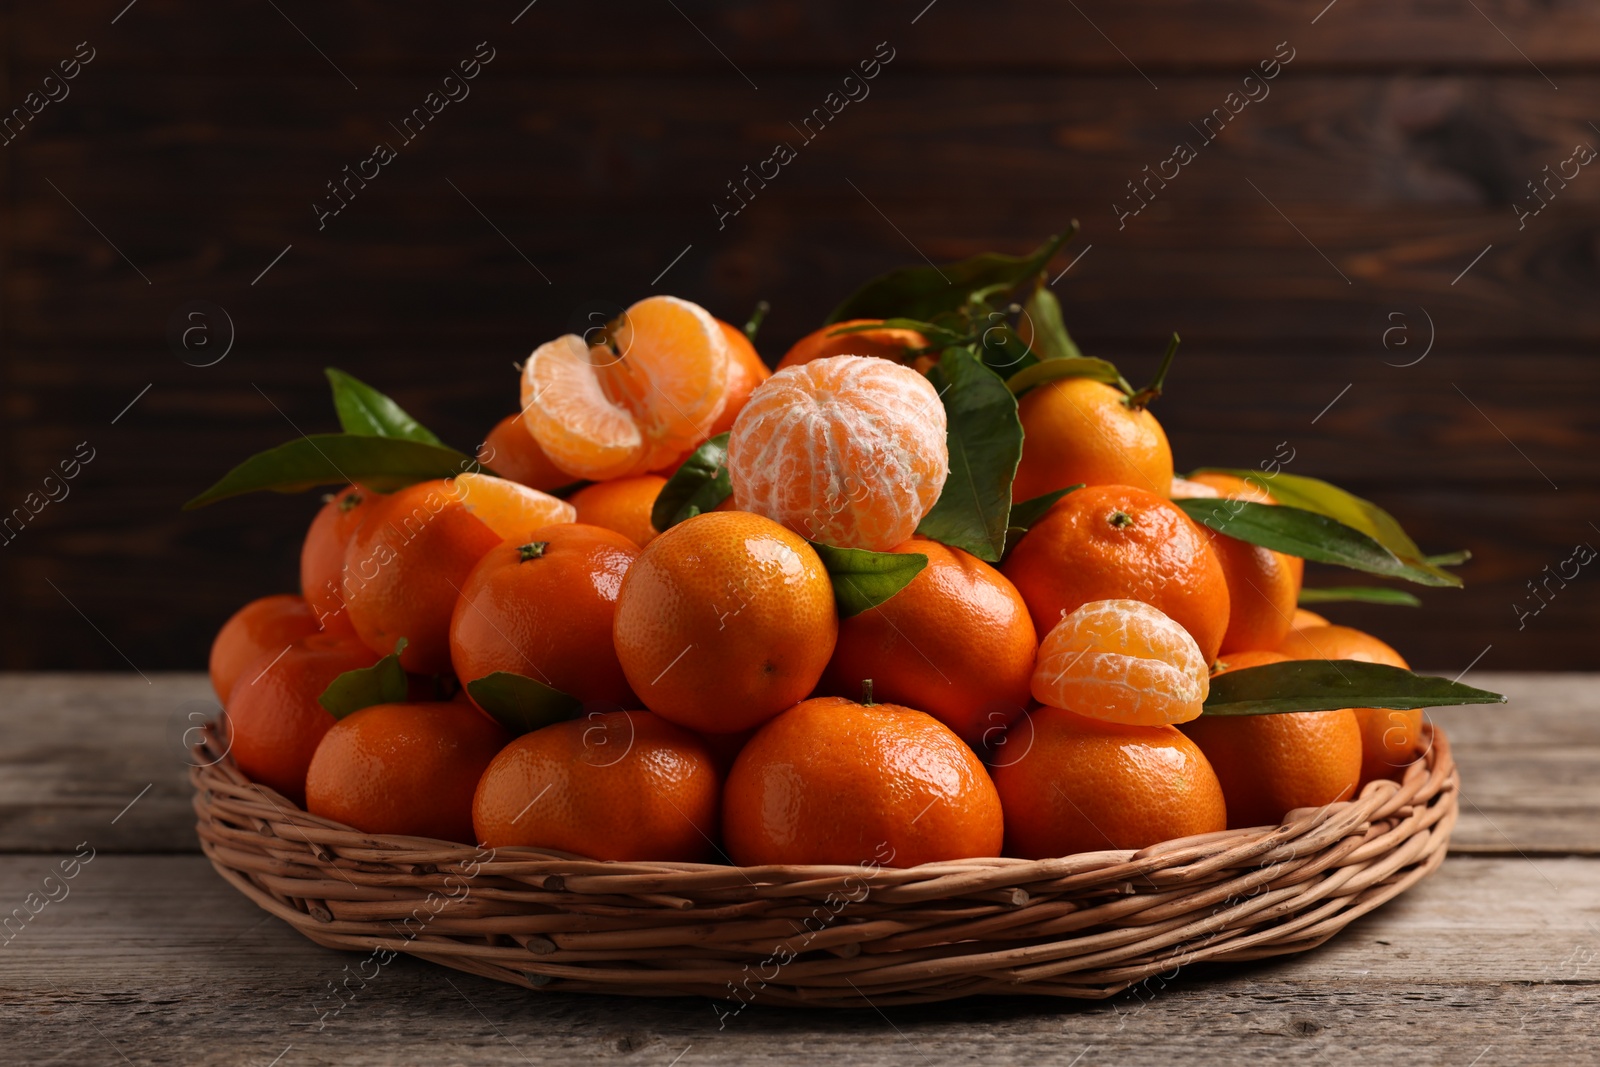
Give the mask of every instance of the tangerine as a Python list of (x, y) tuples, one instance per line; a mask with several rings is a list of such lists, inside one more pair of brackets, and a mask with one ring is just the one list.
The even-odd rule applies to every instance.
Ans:
[(239, 679), (225, 706), (231, 753), (241, 771), (253, 781), (271, 788), (298, 805), (304, 802), (307, 770), (320, 741), (337, 720), (317, 700), (332, 682), (344, 672), (372, 666), (379, 657), (353, 637), (313, 634), (284, 649), (269, 652), (250, 665)]
[(327, 499), (312, 521), (302, 546), (300, 560), (300, 581), (303, 594), (325, 628), (351, 630), (341, 590), (345, 552), (351, 538), (365, 516), (371, 493), (353, 484)]
[(620, 478), (592, 484), (579, 490), (569, 498), (576, 510), (576, 522), (602, 527), (617, 532), (642, 547), (658, 534), (651, 519), (654, 502), (668, 480), (661, 476), (648, 474), (629, 478)]
[(1024, 501), (1072, 485), (1131, 485), (1165, 498), (1169, 494), (1174, 473), (1170, 446), (1161, 425), (1147, 408), (1130, 405), (1130, 398), (1114, 386), (1086, 378), (1065, 378), (1037, 386), (1022, 396), (1017, 410), (1024, 430), (1023, 452), (1012, 487), (1013, 500)]
[(1296, 608), (1291, 618), (1291, 629), (1300, 630), (1315, 626), (1327, 626), (1332, 624), (1325, 617), (1317, 613), (1301, 608)]
[(772, 373), (759, 354), (753, 343), (743, 331), (719, 319), (718, 325), (728, 346), (729, 362), (726, 400), (722, 410), (709, 429), (707, 436), (712, 437), (730, 431), (737, 416), (747, 402), (754, 388), (769, 378)]
[(629, 683), (648, 708), (676, 724), (707, 733), (733, 733), (758, 725), (807, 696), (817, 684), (835, 648), (838, 622), (831, 584), (824, 566), (812, 547), (791, 531), (764, 517), (737, 511), (701, 513), (670, 528), (645, 547), (624, 578), (617, 601), (613, 637), (617, 655)]
[(949, 471), (945, 412), (938, 394), (926, 378), (908, 367), (868, 356), (831, 356), (779, 371), (755, 389), (734, 425), (728, 445), (728, 468), (736, 508), (771, 517), (810, 540), (836, 546), (884, 551), (908, 539), (939, 497)]
[(599, 480), (657, 470), (705, 439), (727, 403), (730, 362), (728, 340), (718, 323), (702, 307), (674, 297), (654, 296), (633, 304), (591, 344), (571, 333), (536, 348), (524, 365), (522, 383), (523, 416), (535, 440), (557, 467), (575, 477)]
[[(1223, 570), (1229, 590), (1230, 608), (1228, 626), (1219, 651), (1224, 654), (1277, 647), (1291, 628), (1303, 576), (1304, 560), (1226, 535), (1206, 527), (1206, 531)], [(1259, 484), (1226, 473), (1205, 471), (1192, 475), (1195, 483), (1211, 489), (1222, 499), (1272, 505), (1278, 503)]]
[(298, 640), (320, 631), (317, 613), (305, 598), (290, 594), (277, 594), (253, 600), (234, 613), (217, 632), (209, 653), (209, 672), (211, 683), (219, 701), (226, 705), (235, 682), (250, 664), (265, 654), (277, 655)]
[(1225, 575), (1202, 529), (1169, 500), (1133, 486), (1113, 485), (1082, 488), (1063, 497), (1024, 535), (1001, 568), (1026, 600), (1038, 631), (1048, 633), (1064, 615), (1091, 601), (1114, 599), (1140, 600), (1151, 605), (1190, 631), (1207, 663), (1215, 658), (1228, 625), (1229, 598)]
[(405, 835), (463, 842), (473, 840), (472, 802), (481, 774), (511, 738), (500, 726), (465, 703), (382, 703), (357, 710), (333, 724), (319, 742), (306, 773), (306, 808), (310, 813), (348, 825), (364, 833)]
[(1027, 731), (1015, 743), (1022, 755), (995, 768), (995, 783), (1006, 812), (1006, 853), (1032, 860), (1102, 850), (1135, 850), (1176, 838), (1225, 830), (1228, 821), (1221, 783), (1198, 747), (1173, 725), (1132, 725), (1088, 718), (1060, 708), (1043, 707), (1012, 726), (1011, 734)]
[(450, 623), (449, 642), (454, 672), (466, 684), (498, 671), (524, 675), (585, 702), (603, 702), (623, 706), (635, 703), (611, 640), (617, 595), (627, 571), (640, 552), (633, 542), (612, 530), (581, 524), (554, 525), (530, 533), (528, 541), (504, 540), (481, 557), (461, 584)]
[(717, 821), (719, 782), (711, 754), (699, 737), (647, 711), (592, 714), (524, 734), (505, 747), (483, 773), (471, 806), (478, 843), (492, 848), (528, 847), (574, 853), (602, 860), (694, 862), (710, 858)]
[[(1361, 728), (1363, 757), (1361, 783), (1383, 778), (1395, 778), (1417, 758), (1422, 741), (1423, 715), (1421, 709), (1392, 709), (1352, 708)], [(1409, 669), (1407, 662), (1391, 647), (1374, 636), (1350, 627), (1327, 625), (1291, 630), (1277, 650), (1290, 660), (1322, 659), (1335, 660), (1349, 659)]]
[(871, 680), (876, 696), (886, 702), (917, 707), (947, 725), (969, 744), (977, 748), (988, 734), (998, 734), (1027, 707), (1037, 644), (1036, 630), (1018, 591), (1000, 572), (965, 551), (916, 536), (889, 551), (926, 555), (928, 565), (889, 600), (840, 622), (838, 640), (822, 684), (823, 691), (842, 696), (860, 695), (863, 680)]
[(491, 469), (499, 476), (537, 490), (552, 492), (572, 485), (574, 478), (556, 466), (535, 441), (521, 412), (508, 415), (493, 427), (478, 450), (477, 459), (480, 464)]
[(1140, 725), (1157, 725), (1186, 722), (1201, 715), (1209, 687), (1207, 663), (1190, 633), (1158, 609), (1141, 601), (1117, 599), (1090, 602), (1065, 615), (1050, 631), (1042, 642), (1031, 684), (1033, 696), (1046, 706), (1068, 709), (1086, 718)]
[[(1229, 829), (1280, 824), (1288, 811), (1306, 807), (1320, 807), (1352, 797), (1360, 780), (1362, 761), (1362, 732), (1353, 710), (1233, 716), (1206, 716), (1183, 724), (1181, 730), (1200, 747), (1220, 781), (1226, 801)], [(1286, 661), (1287, 657), (1271, 651), (1248, 651), (1226, 655), (1217, 665), (1216, 673)]]
[(778, 364), (779, 370), (838, 355), (854, 355), (888, 359), (898, 363), (908, 364), (921, 373), (936, 362), (938, 356), (922, 353), (929, 345), (927, 338), (915, 330), (893, 327), (884, 327), (847, 333), (837, 332), (846, 328), (876, 325), (884, 320), (863, 318), (843, 321), (824, 326), (795, 342)]
[(945, 860), (997, 855), (1004, 839), (1000, 799), (982, 761), (948, 727), (923, 712), (891, 704), (862, 705), (840, 697), (818, 697), (799, 703), (765, 725), (741, 750), (727, 778), (723, 801), (723, 838), (732, 860), (739, 865), (814, 864), (910, 867)]

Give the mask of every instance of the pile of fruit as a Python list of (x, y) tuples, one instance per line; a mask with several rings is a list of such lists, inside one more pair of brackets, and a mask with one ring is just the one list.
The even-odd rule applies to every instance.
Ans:
[(242, 463), (190, 506), (256, 490), (294, 491), (342, 483), (312, 520), (301, 554), (301, 592), (250, 602), (218, 632), (209, 661), (232, 757), (246, 776), (315, 814), (368, 832), (537, 848), (613, 860), (902, 865), (1000, 854), (1032, 858), (1145, 846), (1180, 836), (1279, 823), (1289, 811), (1345, 801), (1370, 780), (1400, 775), (1426, 743), (1421, 708), (1500, 699), (1494, 694), (1412, 672), (1388, 644), (1299, 607), (1341, 598), (1416, 604), (1394, 587), (1301, 588), (1305, 560), (1436, 586), (1460, 585), (1446, 566), (1466, 557), (1425, 557), (1388, 513), (1322, 481), (1283, 472), (1280, 455), (1252, 470), (1202, 470), (1180, 478), (1154, 413), (1177, 338), (1152, 385), (1137, 390), (1110, 364), (1077, 351), (1045, 279), (1061, 238), (1026, 257), (986, 255), (938, 268), (904, 268), (868, 283), (769, 370), (754, 347), (760, 316), (740, 330), (684, 299), (652, 295), (590, 331), (541, 344), (521, 366), (521, 409), (495, 425), (474, 457), (452, 450), (379, 391), (334, 369), (328, 372), (343, 432), (302, 437)]

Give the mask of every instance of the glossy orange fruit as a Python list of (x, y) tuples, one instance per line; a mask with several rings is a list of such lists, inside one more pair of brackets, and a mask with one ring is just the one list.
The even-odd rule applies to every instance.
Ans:
[(975, 747), (998, 735), (1027, 707), (1038, 637), (1018, 590), (997, 570), (967, 552), (916, 536), (890, 551), (926, 555), (929, 564), (887, 602), (840, 621), (837, 645), (821, 685), (824, 692), (851, 697), (861, 696), (863, 680), (871, 679), (876, 700), (919, 708), (938, 719)]
[(658, 534), (651, 520), (652, 508), (667, 479), (658, 475), (642, 475), (595, 483), (577, 491), (569, 499), (576, 508), (576, 522), (605, 528), (622, 534), (641, 548)]
[[(1398, 778), (1417, 757), (1421, 748), (1423, 716), (1421, 709), (1407, 710), (1359, 708), (1353, 709), (1361, 728), (1363, 756), (1361, 784), (1380, 778)], [(1408, 668), (1406, 661), (1391, 647), (1372, 635), (1349, 627), (1329, 625), (1292, 630), (1276, 650), (1289, 659), (1348, 659)]]
[(674, 297), (656, 295), (630, 306), (592, 347), (577, 335), (567, 334), (536, 349), (524, 365), (522, 384), (523, 417), (536, 442), (558, 467), (574, 477), (599, 480), (657, 470), (704, 440), (727, 404), (730, 358), (726, 336), (715, 320), (700, 306)]
[(757, 388), (735, 422), (728, 445), (728, 468), (736, 506), (782, 523), (808, 539), (840, 547), (885, 551), (908, 539), (939, 497), (949, 471), (945, 410), (935, 388), (918, 372), (886, 360), (856, 356), (833, 356), (781, 370)]
[(624, 578), (617, 603), (613, 637), (618, 658), (633, 690), (651, 710), (680, 725), (707, 733), (734, 733), (760, 724), (811, 693), (836, 647), (838, 622), (830, 579), (815, 551), (793, 532), (761, 516), (731, 511), (700, 514), (663, 532), (644, 549)]
[[(1185, 481), (1212, 491), (1208, 495), (1197, 491), (1196, 495), (1207, 495), (1269, 505), (1278, 503), (1266, 487), (1265, 478), (1246, 478), (1220, 471), (1203, 470), (1191, 474), (1185, 479), (1174, 479), (1174, 481)], [(1179, 498), (1176, 489), (1172, 496)]]
[[(1360, 780), (1362, 760), (1362, 733), (1353, 710), (1320, 711), (1244, 716), (1206, 716), (1183, 724), (1181, 730), (1200, 747), (1219, 779), (1225, 796), (1230, 828), (1278, 825), (1288, 811), (1305, 807), (1317, 808), (1352, 797)], [(1216, 673), (1285, 661), (1283, 654), (1267, 651), (1249, 651), (1223, 656)]]
[(225, 704), (231, 754), (246, 777), (271, 788), (298, 805), (304, 802), (307, 769), (320, 741), (336, 720), (317, 700), (333, 680), (345, 672), (372, 666), (379, 657), (354, 638), (315, 634), (297, 641), (286, 650), (275, 650), (263, 655), (242, 673)]
[(635, 703), (611, 641), (617, 596), (626, 572), (640, 552), (631, 540), (613, 531), (585, 524), (562, 524), (531, 532), (528, 541), (508, 540), (490, 549), (463, 580), (450, 623), (450, 651), (455, 674), (465, 684), (499, 671), (527, 676), (580, 700), (626, 706)]
[(925, 863), (998, 854), (1004, 836), (1000, 799), (982, 762), (962, 740), (931, 715), (892, 704), (863, 705), (838, 697), (819, 697), (797, 704), (766, 725), (743, 747), (728, 776), (723, 799), (723, 839), (733, 861), (738, 865), (814, 864), (910, 867)]
[(352, 627), (344, 610), (343, 571), (346, 548), (364, 518), (372, 494), (357, 485), (351, 485), (327, 499), (311, 523), (302, 546), (300, 561), (300, 581), (303, 594), (326, 630), (352, 632)]
[(572, 485), (576, 479), (556, 466), (537, 444), (520, 413), (513, 413), (503, 419), (492, 428), (477, 453), (478, 462), (504, 478), (541, 491), (552, 492)]
[[(1303, 559), (1246, 542), (1206, 528), (1207, 533), (1227, 580), (1230, 602), (1229, 623), (1219, 651), (1223, 654), (1276, 647), (1291, 629), (1305, 566)], [(1277, 503), (1260, 485), (1221, 472), (1201, 472), (1193, 475), (1193, 481), (1210, 489), (1223, 499), (1265, 504)]]
[(645, 711), (593, 714), (522, 735), (506, 746), (483, 773), (473, 803), (473, 822), (479, 843), (491, 848), (528, 847), (578, 854), (601, 860), (694, 862), (711, 858), (717, 828), (719, 777), (705, 745), (696, 735)]
[(244, 670), (263, 655), (276, 655), (297, 641), (319, 631), (317, 613), (304, 598), (290, 594), (277, 594), (253, 600), (237, 611), (221, 627), (214, 638), (209, 655), (210, 681), (219, 700), (226, 704), (236, 680)]
[(838, 355), (854, 355), (882, 358), (909, 365), (920, 372), (937, 362), (937, 355), (917, 354), (929, 345), (926, 337), (917, 331), (891, 327), (885, 327), (848, 333), (836, 333), (842, 329), (879, 323), (881, 319), (853, 319), (827, 325), (803, 337), (792, 346), (777, 365), (779, 370)]
[(306, 806), (309, 813), (340, 822), (366, 833), (425, 837), (460, 842), (473, 842), (472, 802), (481, 774), (510, 738), (504, 729), (468, 705), (453, 702), (380, 704), (363, 708), (336, 722), (323, 737), (312, 758), (306, 775)]
[(1208, 665), (1190, 632), (1152, 606), (1139, 601), (1120, 599), (1089, 602), (1066, 615), (1046, 636), (1040, 648), (1031, 684), (1033, 696), (1044, 705), (1067, 709), (1085, 717), (1139, 725), (1157, 725), (1186, 722), (1200, 715), (1209, 689)]
[(1019, 401), (1019, 414), (1024, 432), (1023, 453), (1012, 488), (1013, 499), (1020, 502), (1072, 485), (1130, 485), (1165, 498), (1169, 493), (1174, 472), (1170, 447), (1162, 427), (1148, 409), (1130, 407), (1124, 393), (1110, 385), (1085, 378), (1067, 378), (1040, 385), (1028, 391)]
[(1044, 707), (1013, 725), (1006, 752), (1017, 752), (995, 769), (995, 782), (1006, 813), (1006, 852), (1010, 855), (1034, 859), (1105, 850), (1140, 849), (1175, 838), (1224, 830), (1228, 822), (1222, 788), (1201, 750), (1173, 725), (1133, 725), (1086, 718), (1063, 709)]
[(1064, 615), (1093, 600), (1137, 599), (1153, 606), (1190, 631), (1207, 663), (1216, 657), (1229, 621), (1229, 597), (1225, 576), (1203, 530), (1169, 500), (1134, 486), (1091, 486), (1065, 495), (1022, 538), (1001, 568), (1024, 596), (1039, 632), (1047, 634)]
[(711, 437), (730, 431), (737, 416), (747, 402), (754, 388), (769, 378), (772, 374), (755, 347), (743, 331), (726, 322), (717, 320), (727, 345), (730, 359), (728, 373), (726, 400), (722, 410), (705, 435)]
[(1291, 629), (1298, 630), (1304, 629), (1314, 626), (1327, 626), (1331, 624), (1323, 615), (1298, 607), (1293, 614), (1291, 621)]
[(401, 637), (408, 641), (399, 659), (406, 671), (425, 674), (450, 671), (449, 625), (460, 587), (480, 558), (507, 537), (524, 536), (554, 522), (569, 522), (576, 512), (570, 504), (508, 480), (465, 473), (455, 479), (424, 482), (402, 489), (375, 502), (346, 549), (344, 588), (348, 614), (359, 638), (377, 653), (389, 654)]

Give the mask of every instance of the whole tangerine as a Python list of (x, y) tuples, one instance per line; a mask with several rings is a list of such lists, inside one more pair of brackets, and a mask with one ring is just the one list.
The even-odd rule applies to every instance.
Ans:
[[(881, 358), (912, 366), (917, 371), (924, 372), (937, 361), (937, 356), (923, 352), (929, 345), (927, 338), (916, 330), (881, 326), (882, 319), (859, 318), (830, 324), (813, 331), (794, 343), (778, 364), (779, 370), (838, 355), (851, 355)], [(855, 327), (870, 327), (876, 328), (839, 332)]]
[(349, 542), (365, 517), (372, 494), (358, 485), (350, 485), (336, 495), (329, 497), (313, 519), (302, 545), (300, 560), (300, 581), (303, 594), (325, 629), (352, 631), (345, 607), (342, 591), (345, 555)]
[(642, 475), (594, 483), (579, 490), (568, 499), (575, 506), (577, 522), (605, 528), (617, 532), (642, 547), (655, 537), (658, 532), (653, 525), (651, 517), (654, 503), (668, 479), (658, 475)]
[(243, 671), (264, 655), (277, 655), (300, 639), (319, 632), (319, 622), (316, 611), (305, 598), (290, 594), (278, 594), (256, 599), (243, 606), (224, 623), (215, 636), (209, 653), (209, 676), (218, 700), (226, 704), (233, 686)]
[(1023, 453), (1012, 487), (1013, 500), (1023, 501), (1076, 484), (1098, 485), (1131, 485), (1165, 498), (1169, 493), (1174, 472), (1171, 449), (1161, 425), (1147, 408), (1134, 406), (1120, 389), (1088, 378), (1068, 378), (1046, 383), (1029, 390), (1019, 401), (1018, 412), (1024, 431)]

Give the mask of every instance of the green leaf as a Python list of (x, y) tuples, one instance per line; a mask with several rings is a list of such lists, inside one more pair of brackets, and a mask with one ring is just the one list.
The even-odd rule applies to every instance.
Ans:
[(1088, 378), (1121, 388), (1126, 393), (1131, 393), (1131, 388), (1113, 363), (1097, 358), (1080, 356), (1044, 360), (1018, 372), (1006, 380), (1007, 388), (1015, 395), (1019, 395), (1037, 386), (1066, 378)]
[(1059, 300), (1048, 287), (1041, 285), (1024, 301), (1023, 310), (1032, 327), (1032, 349), (1041, 360), (1082, 359), (1082, 354), (1070, 337), (1065, 325)]
[(531, 678), (511, 672), (496, 672), (466, 683), (467, 692), (474, 702), (515, 736), (531, 732), (555, 723), (577, 718), (583, 708), (579, 700)]
[(184, 505), (185, 511), (253, 491), (297, 492), (322, 485), (356, 482), (376, 491), (387, 492), (427, 480), (452, 477), (462, 472), (483, 470), (476, 460), (448, 447), (403, 438), (347, 434), (322, 434), (305, 436), (250, 457), (227, 473), (214, 485)]
[(1343, 587), (1303, 588), (1299, 594), (1299, 603), (1303, 605), (1342, 602), (1359, 602), (1400, 606), (1419, 607), (1422, 603), (1415, 595), (1401, 590), (1382, 587), (1347, 586)]
[(318, 703), (337, 719), (342, 719), (356, 711), (372, 705), (404, 702), (409, 694), (408, 680), (398, 658), (408, 643), (403, 637), (396, 641), (394, 651), (380, 659), (371, 667), (347, 671), (335, 678), (318, 697)]
[(1273, 473), (1244, 469), (1204, 468), (1234, 475), (1266, 490), (1280, 503), (1326, 515), (1369, 536), (1404, 562), (1433, 573), (1441, 580), (1430, 584), (1460, 586), (1460, 579), (1443, 570), (1439, 563), (1426, 557), (1394, 517), (1373, 503), (1320, 479), (1277, 471)]
[(918, 553), (875, 552), (861, 549), (843, 548), (812, 542), (830, 577), (841, 617), (850, 617), (883, 603), (896, 594), (927, 566), (928, 556)]
[(329, 367), (324, 370), (331, 386), (336, 410), (345, 433), (400, 438), (436, 445), (442, 444), (439, 438), (420, 424), (391, 399), (379, 391), (337, 368)]
[(1074, 485), (1012, 504), (1009, 515), (1008, 526), (1007, 551), (1024, 534), (1049, 511), (1054, 504), (1067, 494), (1084, 487), (1085, 482)]
[(1457, 550), (1459, 551), (1426, 556), (1423, 561), (1431, 565), (1443, 567), (1461, 565), (1471, 560), (1473, 554), (1468, 550)]
[(672, 526), (696, 515), (713, 510), (731, 495), (731, 482), (727, 467), (727, 446), (730, 434), (725, 432), (704, 442), (685, 460), (662, 488), (653, 506), (651, 517), (652, 524), (658, 532), (664, 532)]
[(1333, 710), (1353, 708), (1411, 709), (1468, 704), (1505, 703), (1505, 696), (1438, 677), (1420, 675), (1398, 667), (1352, 660), (1305, 660), (1269, 664), (1231, 671), (1212, 677), (1203, 713), (1211, 717)]
[(1445, 572), (1405, 562), (1366, 534), (1319, 513), (1285, 505), (1272, 505), (1218, 498), (1197, 498), (1173, 501), (1194, 520), (1219, 533), (1311, 561), (1334, 564), (1369, 573), (1398, 578), (1429, 586), (1460, 585), (1460, 580)]
[(988, 562), (999, 562), (1004, 550), (1011, 503), (1011, 486), (1022, 452), (1023, 436), (1016, 401), (996, 372), (986, 367), (968, 350), (951, 347), (927, 376), (941, 396), (947, 413), (950, 472), (939, 499), (918, 526), (918, 532), (929, 538), (967, 551)]
[(916, 266), (897, 269), (867, 282), (833, 311), (827, 321), (832, 323), (850, 319), (904, 317), (927, 320), (962, 307), (977, 293), (986, 296), (1013, 289), (1042, 270), (1078, 229), (1075, 221), (1065, 234), (1053, 236), (1031, 255), (1020, 257), (986, 253), (940, 267)]

